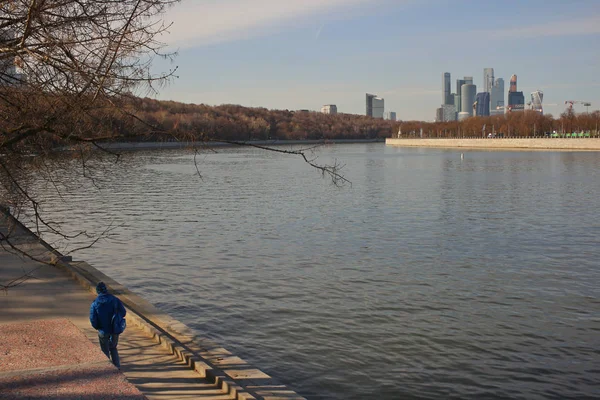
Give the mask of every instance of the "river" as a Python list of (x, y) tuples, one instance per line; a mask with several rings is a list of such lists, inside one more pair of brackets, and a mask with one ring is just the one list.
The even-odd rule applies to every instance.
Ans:
[(309, 399), (582, 398), (600, 395), (600, 152), (477, 151), (403, 148), (374, 144), (325, 145), (316, 152), (317, 162), (339, 161), (352, 185), (339, 188), (296, 157), (247, 148), (228, 148), (196, 154), (198, 177), (192, 151), (180, 150), (126, 153), (118, 164), (92, 171), (93, 181), (73, 172), (60, 175), (67, 187), (59, 198), (52, 185), (38, 185), (36, 190), (45, 198), (44, 211), (67, 229), (98, 233), (111, 226), (110, 234), (92, 248), (76, 254), (176, 318), (278, 379)]

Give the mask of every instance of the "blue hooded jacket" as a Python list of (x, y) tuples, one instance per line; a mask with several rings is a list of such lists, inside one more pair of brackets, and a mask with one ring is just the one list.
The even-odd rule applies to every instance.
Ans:
[(120, 315), (124, 316), (126, 315), (126, 311), (121, 301), (116, 297), (108, 293), (99, 293), (97, 297), (91, 305), (90, 310), (90, 321), (92, 326), (102, 334), (113, 334), (111, 321), (116, 309)]

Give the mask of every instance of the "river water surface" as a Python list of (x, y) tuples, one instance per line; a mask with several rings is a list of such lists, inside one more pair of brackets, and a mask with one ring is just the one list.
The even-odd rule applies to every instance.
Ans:
[(461, 151), (433, 149), (404, 149), (377, 144), (329, 145), (319, 149), (318, 162), (340, 161), (352, 186), (337, 188), (297, 158), (248, 148), (221, 149), (196, 156), (201, 177), (197, 175), (192, 151), (153, 151), (128, 154), (107, 173), (98, 169), (95, 183), (76, 174), (65, 177), (73, 192), (60, 198), (50, 185), (38, 188), (47, 198), (43, 208), (70, 229), (99, 232), (112, 225), (110, 238), (76, 254), (203, 335), (209, 337), (310, 399), (569, 398), (600, 397), (600, 153), (469, 151), (461, 158)]

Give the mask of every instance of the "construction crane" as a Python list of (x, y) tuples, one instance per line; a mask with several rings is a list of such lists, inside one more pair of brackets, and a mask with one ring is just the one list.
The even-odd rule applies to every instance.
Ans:
[(589, 108), (591, 105), (591, 103), (586, 101), (581, 101), (567, 100), (566, 102), (565, 100), (565, 105), (568, 105), (568, 109), (571, 110), (573, 109), (573, 105), (576, 104), (582, 104), (586, 109), (589, 113)]
[[(503, 110), (507, 113), (511, 113), (513, 111), (513, 107), (514, 108), (521, 110), (521, 111), (530, 110), (532, 109), (531, 104), (533, 103), (529, 102), (525, 104), (520, 105), (522, 106), (522, 108), (514, 106), (520, 106), (518, 105), (497, 106), (496, 109), (497, 110)], [(527, 107), (527, 108), (525, 107), (526, 105)]]
[[(509, 113), (513, 111), (513, 106), (498, 106), (497, 105), (496, 110), (504, 110), (504, 111)], [(526, 102), (528, 103), (524, 104), (522, 110), (533, 110), (532, 103), (533, 102)], [(543, 106), (558, 106), (558, 104), (550, 104), (544, 103)], [(539, 112), (542, 113), (544, 112)]]

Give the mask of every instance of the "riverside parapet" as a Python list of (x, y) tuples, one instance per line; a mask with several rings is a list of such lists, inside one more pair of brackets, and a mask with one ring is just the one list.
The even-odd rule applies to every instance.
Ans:
[[(97, 282), (102, 281), (121, 299), (127, 308), (128, 332), (119, 340), (125, 345), (124, 352), (133, 350), (128, 359), (123, 356), (122, 365), (126, 376), (133, 371), (133, 381), (143, 393), (166, 399), (196, 394), (203, 399), (270, 400), (299, 400), (303, 398), (267, 374), (247, 363), (208, 338), (202, 337), (184, 324), (158, 309), (117, 282), (85, 262), (76, 262), (64, 256), (32, 232), (12, 216), (8, 207), (0, 204), (0, 233), (11, 238), (11, 243), (37, 259), (51, 264), (46, 266), (30, 260), (25, 260), (0, 247), (0, 283), (6, 282), (13, 283), (20, 274), (38, 278), (21, 286), (11, 288), (9, 297), (0, 295), (0, 325), (16, 321), (34, 322), (52, 317), (67, 318), (80, 329), (90, 331), (90, 340), (97, 341), (97, 334), (89, 325), (89, 305), (94, 296)], [(7, 359), (13, 356), (8, 352), (0, 352), (0, 398), (4, 398), (2, 386), (15, 384), (2, 379), (8, 377), (2, 371)], [(53, 341), (36, 342), (34, 350), (42, 353), (56, 350)], [(156, 360), (156, 364), (136, 369), (136, 365), (151, 363), (158, 353), (161, 358), (166, 354), (176, 357)], [(34, 358), (27, 360), (39, 372), (40, 361)], [(56, 392), (57, 382), (50, 379), (47, 386)], [(166, 349), (163, 355), (153, 347)], [(104, 364), (112, 368), (101, 352)], [(173, 385), (177, 386), (178, 393), (172, 392)], [(61, 360), (68, 359), (68, 353)], [(25, 375), (24, 384), (29, 381)], [(192, 377), (185, 372), (193, 372)]]
[(405, 147), (455, 148), (488, 149), (526, 149), (549, 150), (593, 151), (600, 151), (600, 138), (403, 138), (399, 139), (393, 138), (386, 138), (386, 145)]

